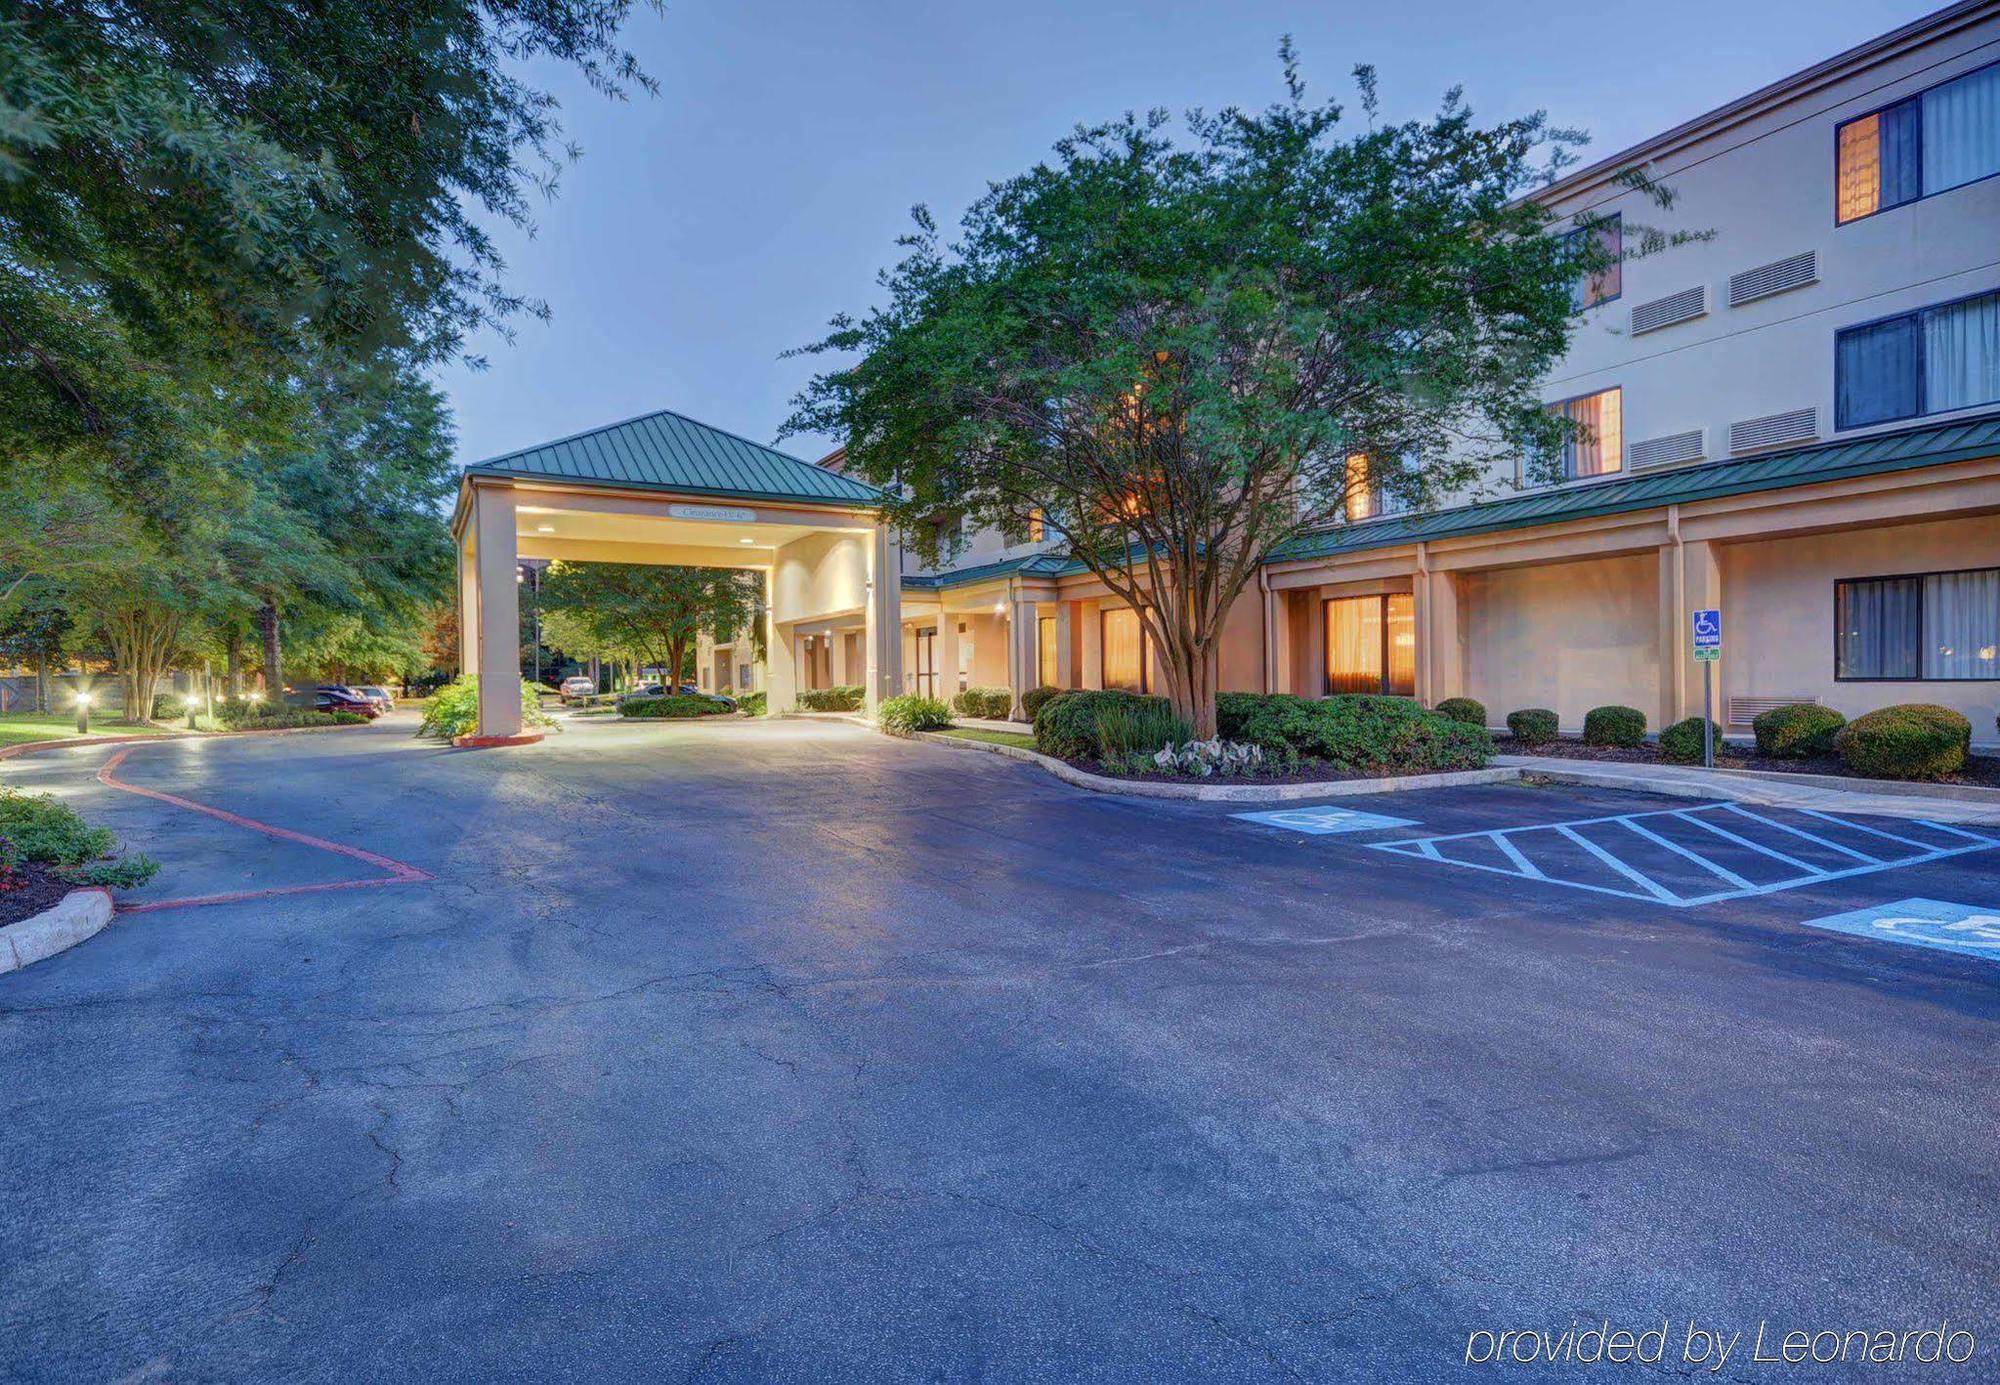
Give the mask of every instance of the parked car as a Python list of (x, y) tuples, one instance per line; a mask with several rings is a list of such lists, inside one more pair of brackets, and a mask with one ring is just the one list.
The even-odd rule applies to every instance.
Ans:
[(394, 712), (396, 702), (387, 689), (378, 685), (364, 685), (352, 690), (366, 699), (377, 704), (383, 712)]
[(634, 699), (659, 697), (664, 695), (664, 686), (656, 682), (635, 684), (620, 694), (617, 700), (621, 703)]
[(594, 695), (596, 688), (595, 681), (587, 676), (573, 676), (562, 681), (559, 687), (559, 694), (565, 701)]
[(325, 685), (316, 689), (313, 705), (314, 709), (325, 712), (347, 712), (363, 716), (371, 720), (378, 718), (383, 714), (383, 710), (378, 704), (359, 693), (343, 686)]

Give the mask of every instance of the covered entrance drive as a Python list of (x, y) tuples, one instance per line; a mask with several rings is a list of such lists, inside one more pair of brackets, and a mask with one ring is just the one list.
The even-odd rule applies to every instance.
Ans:
[(764, 575), (770, 716), (793, 709), (808, 635), (816, 655), (825, 630), (859, 625), (861, 639), (844, 643), (840, 653), (859, 657), (846, 676), (864, 688), (864, 708), (871, 716), (880, 699), (901, 690), (899, 545), (878, 512), (879, 493), (859, 482), (670, 412), (659, 412), (469, 466), (464, 474), (451, 528), (458, 546), (461, 669), (479, 673), (479, 741), (493, 743), (522, 737), (518, 562), (525, 558), (755, 569)]

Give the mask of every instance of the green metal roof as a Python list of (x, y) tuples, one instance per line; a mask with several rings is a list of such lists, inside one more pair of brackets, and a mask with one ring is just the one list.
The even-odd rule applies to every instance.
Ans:
[(1083, 565), (1059, 553), (1044, 552), (995, 561), (966, 568), (931, 574), (904, 574), (900, 582), (904, 589), (930, 590), (967, 585), (1016, 574), (1043, 577), (1059, 576), (1086, 570)]
[(511, 476), (704, 495), (737, 499), (865, 505), (879, 504), (883, 496), (871, 486), (671, 411), (662, 410), (466, 466), (466, 474)]
[(1270, 563), (1297, 561), (1413, 542), (1564, 522), (1701, 500), (2000, 455), (2000, 414), (1961, 422), (1921, 427), (1850, 440), (1621, 478), (1615, 481), (1572, 486), (1428, 512), (1343, 525), (1295, 538), (1270, 555)]

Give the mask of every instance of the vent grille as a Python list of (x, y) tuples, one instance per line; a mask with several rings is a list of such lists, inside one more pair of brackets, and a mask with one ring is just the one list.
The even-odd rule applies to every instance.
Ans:
[(1705, 453), (1704, 429), (1696, 429), (1680, 433), (1634, 442), (1628, 448), (1630, 465), (1634, 471), (1702, 460)]
[(1750, 726), (1759, 715), (1778, 707), (1799, 704), (1817, 704), (1819, 699), (1815, 696), (1802, 694), (1786, 696), (1731, 696), (1727, 702), (1729, 727)]
[(1816, 408), (1805, 408), (1732, 423), (1729, 432), (1730, 451), (1745, 452), (1814, 439), (1818, 436)]
[(1631, 312), (1631, 332), (1635, 335), (1660, 329), (1702, 316), (1706, 311), (1706, 286), (1699, 285), (1634, 307)]
[(1808, 251), (1731, 276), (1729, 283), (1729, 304), (1734, 307), (1816, 282), (1817, 276), (1816, 252)]

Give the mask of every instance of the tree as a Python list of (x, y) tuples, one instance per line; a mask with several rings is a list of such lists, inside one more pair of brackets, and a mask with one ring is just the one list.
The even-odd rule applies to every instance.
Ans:
[(762, 588), (761, 577), (753, 572), (726, 569), (607, 563), (557, 563), (544, 571), (541, 597), (545, 620), (564, 646), (635, 654), (641, 664), (653, 663), (670, 672), (670, 682), (683, 674), (699, 633), (723, 639), (753, 617)]
[(1467, 487), (1502, 459), (1550, 457), (1572, 426), (1542, 407), (1538, 381), (1564, 351), (1578, 313), (1572, 286), (1610, 263), (1588, 218), (1577, 236), (1554, 235), (1552, 214), (1523, 193), (1569, 161), (1580, 136), (1548, 128), (1540, 114), (1481, 126), (1453, 91), (1429, 121), (1380, 124), (1371, 70), (1356, 69), (1367, 128), (1344, 136), (1338, 104), (1308, 104), (1289, 45), (1284, 46), (1287, 99), (1260, 113), (1190, 114), (1179, 145), (1163, 112), (1076, 130), (1047, 162), (993, 187), (966, 212), (958, 239), (948, 247), (921, 206), (900, 262), (882, 278), (888, 301), (858, 320), (843, 315), (808, 352), (850, 356), (809, 383), (784, 431), (844, 436), (849, 466), (898, 495), (891, 512), (921, 556), (936, 562), (940, 515), (1020, 532), (1038, 523), (1139, 616), (1164, 666), (1170, 700), (1202, 736), (1213, 735), (1218, 642), (1224, 618), (1263, 560), (1302, 530), (1344, 521), (1348, 496), (1366, 485), (1417, 507)]
[(34, 711), (45, 713), (50, 710), (48, 671), (51, 660), (59, 660), (67, 649), (76, 623), (57, 592), (44, 583), (19, 588), (13, 601), (0, 601), (0, 661), (31, 663), (35, 672)]

